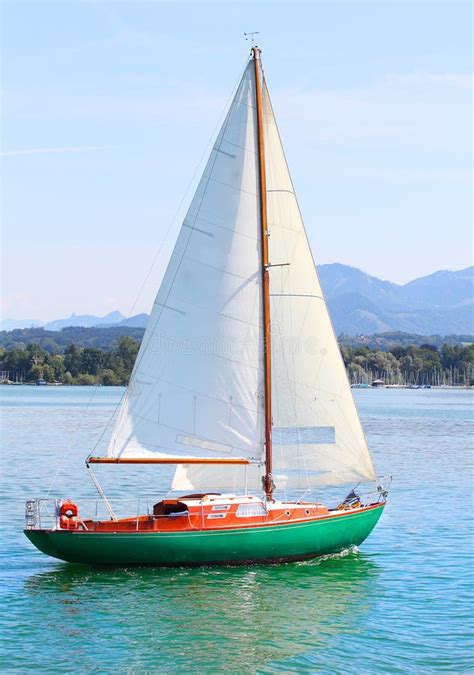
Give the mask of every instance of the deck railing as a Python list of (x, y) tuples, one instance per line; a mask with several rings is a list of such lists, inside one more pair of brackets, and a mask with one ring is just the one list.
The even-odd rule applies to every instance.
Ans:
[[(45, 529), (55, 530), (60, 528), (59, 519), (61, 504), (66, 500), (46, 498), (38, 498), (25, 501), (25, 517), (26, 529), (32, 530)], [(162, 499), (165, 494), (137, 498), (108, 500), (116, 519), (125, 518), (136, 518), (138, 524), (140, 516), (153, 515), (153, 505)], [(111, 516), (103, 499), (78, 499), (73, 501), (78, 507), (79, 524), (83, 525), (83, 521), (96, 520), (111, 520)]]
[[(152, 495), (144, 495), (138, 498), (132, 498), (108, 499), (108, 505), (112, 508), (113, 518), (105, 502), (101, 499), (80, 498), (74, 501), (78, 508), (78, 516), (81, 529), (88, 529), (84, 521), (129, 518), (136, 518), (136, 527), (139, 528), (139, 517), (153, 515), (153, 506), (162, 499), (168, 497), (179, 498), (179, 495), (159, 491)], [(33, 530), (47, 529), (55, 530), (60, 528), (59, 517), (61, 505), (65, 500), (50, 498), (38, 498), (25, 501), (25, 520), (26, 529)], [(323, 491), (319, 494), (309, 490), (296, 493), (289, 493), (280, 497), (281, 501), (296, 503), (309, 502), (322, 502), (329, 508), (335, 508), (344, 501), (345, 493), (339, 489), (337, 494), (333, 492)], [(387, 477), (379, 480), (376, 489), (361, 489), (355, 488), (360, 504), (366, 505), (385, 501), (391, 478)], [(262, 497), (260, 492), (253, 495)]]

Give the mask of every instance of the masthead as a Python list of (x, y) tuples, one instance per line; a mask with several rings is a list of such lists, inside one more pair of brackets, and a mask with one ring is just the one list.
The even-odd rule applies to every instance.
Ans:
[(254, 36), (259, 34), (259, 31), (253, 31), (255, 32), (244, 33), (244, 34), (246, 41), (250, 41), (251, 42), (252, 52), (253, 54), (254, 48), (258, 49), (255, 42), (255, 38)]

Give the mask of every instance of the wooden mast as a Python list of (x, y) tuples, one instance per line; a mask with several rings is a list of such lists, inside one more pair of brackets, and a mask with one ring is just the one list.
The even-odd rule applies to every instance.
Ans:
[(254, 64), (256, 102), (258, 149), (259, 175), (260, 216), (261, 236), (263, 312), (264, 344), (265, 413), (265, 466), (264, 487), (267, 499), (271, 500), (274, 487), (272, 475), (272, 403), (271, 380), (271, 332), (270, 299), (269, 263), (268, 244), (267, 205), (265, 157), (261, 76), (260, 54), (261, 50), (255, 45), (252, 49), (252, 57)]

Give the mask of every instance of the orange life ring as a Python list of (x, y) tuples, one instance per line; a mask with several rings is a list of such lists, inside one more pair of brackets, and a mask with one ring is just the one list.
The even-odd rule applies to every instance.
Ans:
[(59, 513), (59, 524), (62, 529), (77, 529), (79, 524), (78, 513), (78, 509), (77, 505), (72, 502), (68, 501), (64, 501), (60, 506)]

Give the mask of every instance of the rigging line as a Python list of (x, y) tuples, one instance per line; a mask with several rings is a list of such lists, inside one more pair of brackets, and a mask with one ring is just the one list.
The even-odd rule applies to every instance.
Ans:
[(91, 450), (86, 459), (87, 460), (95, 451), (103, 439), (111, 423), (123, 401), (124, 401), (127, 389), (125, 389), (120, 398), (114, 409), (97, 441)]
[[(180, 270), (190, 242), (194, 225), (199, 217), (203, 202), (217, 159), (217, 153), (216, 153), (206, 181), (196, 213), (193, 218), (193, 226), (188, 226), (190, 231), (185, 245), (171, 283), (165, 299), (167, 301), (175, 282), (177, 276)], [(157, 317), (153, 328), (146, 344), (142, 343), (139, 354), (130, 379), (132, 379), (134, 372), (138, 367), (149, 343), (160, 321), (163, 311), (163, 309)], [(232, 105), (229, 106), (229, 100), (226, 107), (227, 113), (224, 127), (222, 131), (221, 137), (216, 140), (212, 149), (219, 149), (222, 144), (229, 120)], [(237, 92), (244, 73), (247, 67), (247, 63), (240, 76), (237, 85), (234, 86), (230, 100), (232, 102)], [(223, 116), (221, 113), (216, 129), (221, 122)]]
[(70, 456), (73, 445), (76, 442), (78, 433), (81, 425), (90, 408), (93, 399), (98, 387), (96, 386), (92, 392), (87, 403), (86, 408), (84, 412), (79, 418), (75, 429), (72, 435), (69, 436), (68, 441), (68, 446), (67, 450), (63, 455), (56, 472), (54, 475), (46, 495), (46, 499), (49, 498), (50, 493), (55, 484), (60, 473), (65, 463), (67, 458)]
[(90, 466), (88, 464), (87, 468), (90, 476), (98, 493), (102, 500), (110, 516), (113, 521), (117, 521), (118, 520), (109, 501), (104, 492), (95, 474)]
[[(166, 302), (170, 294), (184, 258), (189, 244), (194, 226), (200, 214), (203, 200), (207, 190), (208, 186), (217, 158), (217, 152), (216, 154), (203, 191), (201, 197), (196, 213), (193, 218), (193, 224), (191, 225), (186, 224), (190, 231), (178, 265), (171, 284), (170, 285), (165, 301)], [(230, 105), (227, 114), (227, 120), (221, 138), (216, 139), (212, 147), (214, 150), (219, 150), (223, 141), (223, 137), (227, 128), (229, 114), (231, 106)], [(142, 351), (142, 355), (138, 361), (139, 363), (145, 352), (145, 348), (149, 343), (160, 321), (163, 311), (158, 316), (153, 329), (151, 332), (147, 342)], [(193, 176), (193, 180), (198, 170), (210, 144), (208, 145)], [(238, 88), (242, 75), (234, 88), (230, 100), (232, 101), (236, 93), (234, 95), (234, 89)], [(223, 115), (222, 113), (216, 128), (220, 125)], [(136, 362), (133, 371), (139, 366)], [(226, 107), (227, 110), (229, 102), (228, 100)], [(189, 189), (189, 184), (187, 190)], [(190, 206), (192, 206), (192, 202)], [(165, 275), (166, 277), (166, 270)]]
[[(246, 66), (241, 71), (238, 79), (233, 86), (231, 95), (227, 100), (216, 125), (213, 130), (210, 138), (201, 156), (182, 197), (170, 223), (160, 244), (156, 255), (134, 302), (129, 314), (134, 310), (140, 296), (152, 272), (160, 253), (185, 200), (196, 177), (205, 157), (207, 156), (209, 148), (212, 142), (212, 148), (216, 143), (215, 136), (217, 130), (220, 126), (224, 117), (235, 94)], [(219, 143), (219, 150), (222, 143), (222, 139)]]
[[(222, 123), (224, 116), (229, 114), (231, 102), (235, 96), (248, 63), (247, 61), (241, 70), (238, 78), (235, 83), (210, 137), (188, 184), (172, 219), (160, 243), (159, 247), (146, 276), (141, 286), (130, 311), (129, 316), (134, 310), (140, 296), (149, 279), (160, 254), (175, 222), (184, 202), (199, 171), (203, 162), (209, 151), (209, 147), (222, 146), (222, 139), (215, 139), (216, 133)], [(126, 388), (116, 406), (101, 435), (88, 456), (91, 456), (96, 449), (103, 438), (118, 410), (128, 393), (128, 388)], [(162, 310), (149, 337), (147, 344), (149, 344), (150, 340), (154, 333), (164, 310)], [(131, 380), (134, 371), (137, 369), (145, 351), (143, 348), (142, 356), (135, 362), (130, 379)], [(200, 206), (193, 221), (195, 222), (199, 214)], [(215, 165), (216, 157), (213, 161)], [(203, 198), (205, 193), (204, 189)]]

